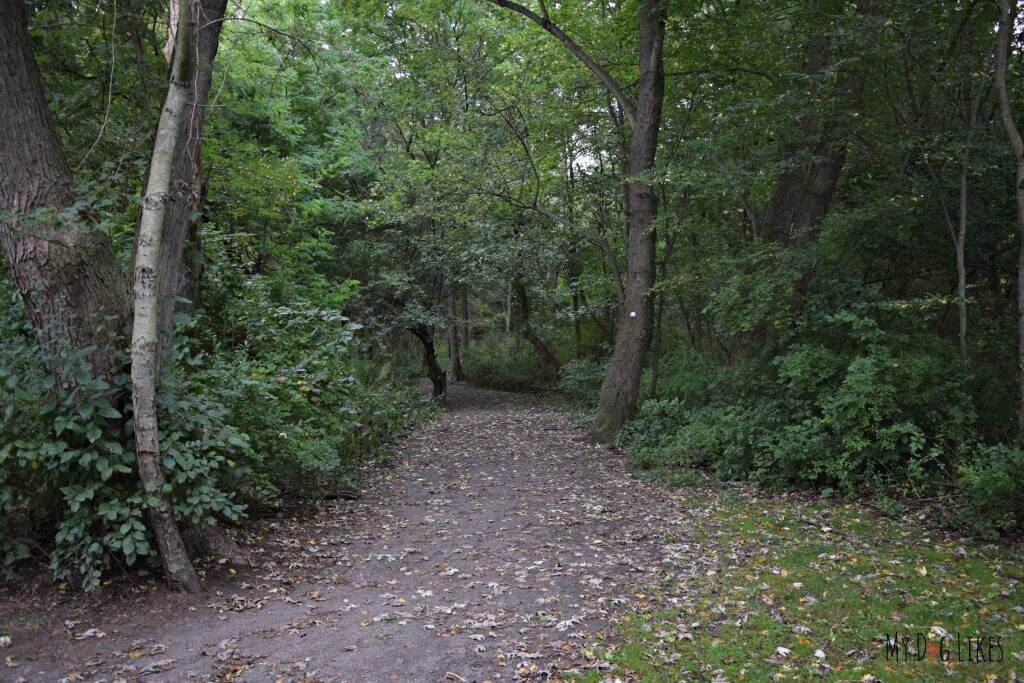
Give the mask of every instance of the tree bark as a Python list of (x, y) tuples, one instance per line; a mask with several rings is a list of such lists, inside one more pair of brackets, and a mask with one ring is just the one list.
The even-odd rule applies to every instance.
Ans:
[[(654, 333), (651, 352), (651, 380), (648, 397), (655, 400), (658, 396), (658, 384), (660, 372), (660, 364), (662, 348), (664, 344), (664, 332), (663, 321), (666, 304), (666, 295), (663, 289), (658, 292), (655, 311)], [(668, 263), (672, 253), (676, 237), (668, 235), (665, 240), (665, 244), (660, 261), (658, 276), (661, 282), (665, 282), (667, 275)]]
[(117, 371), (117, 355), (128, 314), (128, 291), (109, 237), (103, 233), (89, 230), (73, 216), (57, 216), (75, 201), (73, 178), (52, 123), (27, 29), (27, 17), (23, 0), (0, 0), (0, 127), (5, 132), (0, 154), (0, 240), (33, 326), (38, 335), (58, 384), (72, 390), (79, 384), (73, 371), (59, 352), (67, 342), (75, 349), (95, 348), (87, 356), (93, 375), (111, 383)]
[(190, 85), (195, 69), (194, 39), (197, 2), (190, 2), (179, 8), (178, 23), (170, 80), (160, 116), (138, 230), (134, 275), (134, 317), (132, 341), (132, 391), (137, 461), (141, 480), (147, 492), (156, 502), (149, 507), (149, 518), (159, 549), (167, 580), (172, 587), (197, 593), (200, 585), (176, 523), (172, 505), (163, 492), (165, 481), (160, 463), (159, 434), (156, 401), (161, 341), (160, 303), (158, 299), (163, 231), (174, 171), (174, 162), (182, 137), (188, 105)]
[(972, 100), (966, 128), (965, 145), (960, 161), (958, 229), (953, 237), (956, 259), (958, 306), (958, 337), (961, 360), (966, 360), (968, 351), (967, 340), (968, 325), (967, 308), (967, 282), (965, 262), (965, 246), (968, 218), (968, 183), (973, 142), (979, 114), (985, 95), (985, 88), (979, 83), (977, 92)]
[(1014, 120), (1007, 84), (1007, 65), (1010, 49), (1010, 39), (1016, 22), (1017, 12), (1016, 2), (1008, 0), (1000, 0), (1000, 17), (998, 33), (997, 56), (995, 75), (995, 84), (998, 96), (1000, 117), (1010, 143), (1016, 166), (1016, 181), (1015, 190), (1017, 210), (1018, 255), (1017, 270), (1018, 353), (1019, 404), (1018, 409), (1018, 431), (1024, 435), (1024, 142)]
[[(836, 97), (842, 105), (843, 111), (822, 117), (816, 112), (805, 112), (799, 119), (799, 131), (796, 138), (783, 147), (784, 156), (793, 160), (806, 151), (812, 155), (812, 160), (783, 171), (778, 177), (760, 229), (765, 238), (788, 246), (799, 247), (813, 242), (818, 228), (828, 213), (846, 160), (850, 125), (850, 113), (862, 109), (865, 84), (865, 70), (860, 65), (841, 73), (837, 80)], [(821, 80), (829, 66), (830, 46), (826, 37), (817, 36), (809, 43), (804, 73), (813, 80)], [(864, 0), (861, 11), (870, 11), (871, 0)], [(825, 5), (834, 5), (833, 0), (826, 0)]]
[(559, 374), (562, 366), (556, 355), (532, 327), (530, 322), (529, 301), (525, 285), (522, 281), (518, 281), (515, 288), (519, 307), (519, 329), (524, 338), (528, 341), (541, 361), (554, 373), (556, 378)]
[(572, 300), (573, 322), (574, 346), (574, 356), (577, 360), (581, 357), (582, 341), (582, 328), (580, 316), (580, 298), (578, 290), (579, 286), (578, 280), (574, 280), (572, 284)]
[[(201, 212), (205, 198), (202, 159), (203, 130), (214, 61), (217, 51), (227, 0), (200, 0), (196, 19), (197, 31), (194, 53), (194, 72), (188, 80), (188, 103), (184, 113), (183, 137), (176, 153), (163, 224), (163, 236), (160, 245), (157, 292), (161, 341), (158, 373), (164, 369), (171, 349), (174, 313), (178, 296), (194, 301), (198, 296), (198, 283), (202, 265), (202, 252), (197, 215)], [(184, 249), (188, 241), (189, 253)]]
[(511, 292), (508, 292), (502, 302), (503, 306), (504, 328), (504, 334), (506, 341), (510, 336), (511, 332), (512, 306), (512, 299)]
[(601, 441), (610, 440), (635, 413), (645, 359), (651, 342), (653, 317), (651, 290), (655, 280), (656, 234), (654, 224), (657, 208), (657, 196), (651, 185), (642, 177), (654, 168), (664, 91), (663, 44), (668, 4), (663, 0), (642, 0), (639, 11), (640, 78), (635, 121), (632, 132), (628, 172), (627, 275), (624, 304), (621, 308), (614, 349), (608, 373), (602, 385), (592, 436)]
[(443, 399), (447, 390), (447, 379), (446, 374), (438, 362), (431, 332), (426, 326), (419, 326), (410, 330), (420, 341), (423, 348), (423, 357), (428, 376), (432, 383), (432, 394), (434, 398)]
[(452, 285), (447, 301), (447, 307), (449, 320), (447, 328), (447, 341), (450, 359), (452, 367), (452, 373), (454, 381), (463, 381), (464, 375), (461, 359), (461, 344), (459, 326), (457, 322), (456, 288)]
[(464, 283), (460, 288), (461, 305), (463, 314), (463, 323), (461, 327), (461, 345), (463, 350), (467, 350), (470, 345), (470, 310), (468, 298), (468, 287)]

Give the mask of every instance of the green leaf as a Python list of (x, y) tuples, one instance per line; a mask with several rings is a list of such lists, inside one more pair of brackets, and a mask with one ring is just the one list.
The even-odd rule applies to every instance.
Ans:
[(89, 424), (86, 428), (86, 436), (91, 443), (95, 443), (102, 435), (102, 429), (98, 425), (94, 424)]
[(99, 414), (105, 417), (113, 419), (118, 419), (123, 415), (116, 409), (112, 406), (108, 405), (104, 405), (98, 410)]

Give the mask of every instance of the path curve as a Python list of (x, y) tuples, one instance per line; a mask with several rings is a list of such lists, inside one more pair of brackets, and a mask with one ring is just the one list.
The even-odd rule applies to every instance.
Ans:
[[(564, 415), (536, 397), (456, 386), (447, 412), (402, 442), (393, 465), (374, 472), (361, 499), (327, 504), (312, 513), (256, 522), (243, 542), (253, 550), (254, 568), (236, 572), (221, 564), (206, 568), (208, 591), (195, 597), (169, 593), (154, 582), (111, 591), (104, 597), (42, 595), (45, 604), (0, 607), (0, 620), (13, 620), (12, 668), (0, 669), (0, 680), (57, 681), (75, 671), (85, 681), (330, 681), (369, 682), (502, 681), (555, 678), (561, 673), (605, 667), (588, 646), (602, 636), (613, 636), (621, 612), (652, 600), (685, 605), (692, 579), (717, 570), (720, 558), (699, 541), (709, 534), (708, 493), (667, 490), (641, 482), (626, 471), (621, 454), (594, 444)], [(75, 640), (93, 628), (106, 635)]]

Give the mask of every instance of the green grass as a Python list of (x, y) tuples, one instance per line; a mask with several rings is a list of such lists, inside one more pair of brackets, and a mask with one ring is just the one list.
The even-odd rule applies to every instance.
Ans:
[[(646, 682), (693, 680), (745, 681), (794, 680), (910, 682), (1012, 680), (1024, 665), (1013, 653), (1024, 655), (1024, 569), (1018, 547), (978, 546), (939, 534), (915, 520), (889, 520), (862, 506), (801, 502), (791, 497), (769, 500), (727, 492), (720, 494), (715, 507), (716, 529), (709, 529), (707, 542), (719, 544), (720, 569), (700, 579), (697, 597), (666, 611), (665, 600), (638, 601), (622, 621), (617, 638), (591, 646), (592, 656), (612, 663), (610, 675), (591, 672), (577, 680), (592, 682), (619, 675)], [(976, 662), (957, 659), (954, 640), (951, 660), (944, 663), (937, 658), (941, 633), (952, 635), (1000, 637), (1003, 661)], [(911, 634), (911, 647), (916, 650), (916, 633), (925, 633), (923, 660), (886, 657), (885, 635)]]

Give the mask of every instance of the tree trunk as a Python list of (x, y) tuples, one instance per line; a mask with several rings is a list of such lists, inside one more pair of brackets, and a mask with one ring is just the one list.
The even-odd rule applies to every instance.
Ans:
[(438, 362), (431, 332), (426, 326), (420, 326), (410, 330), (421, 342), (423, 349), (423, 357), (428, 376), (432, 383), (432, 396), (441, 400), (445, 397), (447, 389), (447, 379), (446, 374)]
[(450, 360), (452, 367), (453, 379), (456, 381), (464, 381), (464, 374), (461, 361), (461, 344), (459, 327), (457, 320), (456, 292), (453, 286), (447, 300), (447, 304), (449, 320), (447, 328), (447, 340)]
[(501, 303), (503, 303), (504, 325), (504, 335), (506, 340), (510, 337), (511, 331), (512, 305), (511, 292), (509, 292)]
[(544, 341), (533, 329), (530, 322), (529, 302), (525, 284), (520, 281), (516, 283), (516, 294), (519, 305), (520, 317), (518, 326), (522, 335), (531, 345), (535, 352), (544, 364), (553, 372), (556, 378), (561, 371), (561, 365), (556, 355)]
[(574, 355), (578, 360), (581, 356), (582, 344), (582, 327), (580, 317), (580, 299), (578, 290), (579, 282), (574, 280), (572, 287), (573, 335), (574, 333)]
[[(227, 0), (199, 0), (198, 7), (194, 72), (188, 83), (188, 99), (184, 117), (183, 137), (175, 156), (172, 178), (163, 223), (163, 238), (160, 244), (157, 290), (161, 344), (158, 372), (162, 371), (170, 352), (173, 332), (173, 319), (177, 297), (192, 299), (198, 295), (198, 281), (202, 266), (202, 253), (198, 222), (193, 216), (201, 212), (205, 198), (202, 161), (202, 143), (207, 101)], [(186, 241), (190, 242), (189, 254), (185, 253)]]
[[(658, 385), (661, 357), (664, 344), (664, 330), (663, 321), (666, 304), (666, 294), (662, 289), (658, 293), (655, 310), (654, 336), (652, 341), (651, 360), (651, 382), (649, 390), (649, 398), (656, 399), (658, 395)], [(665, 244), (658, 268), (658, 275), (659, 281), (664, 282), (667, 278), (668, 265), (677, 237), (670, 234), (665, 236)]]
[[(201, 232), (201, 215), (205, 203), (207, 186), (202, 161), (203, 130), (214, 61), (217, 53), (227, 0), (199, 0), (198, 11), (194, 76), (189, 82), (189, 99), (185, 117), (183, 140), (178, 148), (164, 221), (159, 259), (157, 295), (161, 340), (157, 374), (166, 373), (173, 345), (174, 315), (177, 310), (192, 310), (199, 303), (200, 281), (204, 265)], [(246, 555), (221, 528), (202, 524), (194, 527), (187, 525), (182, 529), (186, 547), (191, 557), (210, 555), (215, 551), (218, 557), (237, 562)]]
[(651, 342), (653, 309), (650, 291), (655, 281), (656, 236), (654, 222), (657, 210), (657, 196), (652, 187), (642, 176), (654, 168), (664, 91), (664, 72), (662, 52), (668, 3), (663, 0), (642, 0), (639, 12), (640, 76), (637, 107), (632, 132), (630, 162), (628, 170), (628, 218), (627, 279), (624, 305), (621, 309), (613, 354), (607, 375), (602, 385), (592, 433), (594, 438), (604, 441), (610, 440), (635, 413), (646, 355)]
[[(0, 0), (0, 118), (4, 139), (0, 152), (0, 240), (33, 326), (39, 336), (57, 383), (69, 389), (76, 387), (75, 368), (67, 365), (58, 351), (68, 342), (75, 349), (95, 348), (87, 357), (94, 375), (112, 384), (117, 370), (117, 354), (128, 313), (128, 291), (109, 237), (103, 233), (89, 230), (72, 216), (57, 216), (74, 202), (73, 178), (59, 140), (53, 128), (39, 72), (32, 53), (23, 0)], [(40, 210), (44, 210), (31, 218), (23, 215)]]
[[(817, 113), (805, 112), (799, 119), (799, 131), (795, 139), (783, 147), (784, 155), (792, 161), (808, 150), (813, 159), (781, 172), (777, 180), (760, 230), (766, 239), (777, 241), (788, 246), (800, 247), (814, 241), (817, 230), (829, 211), (846, 160), (851, 113), (862, 109), (865, 80), (864, 67), (856, 66), (837, 77), (836, 96), (842, 104), (842, 112), (825, 116), (823, 123)], [(824, 36), (816, 36), (809, 45), (804, 71), (812, 80), (820, 81), (828, 70), (830, 46)], [(871, 0), (862, 3), (861, 11), (870, 11)], [(835, 5), (834, 0), (825, 0), (827, 5)]]
[(1014, 120), (1009, 98), (1007, 83), (1007, 64), (1010, 48), (1010, 39), (1016, 22), (1017, 10), (1016, 3), (1009, 0), (1000, 0), (1000, 17), (998, 37), (995, 83), (998, 96), (1001, 119), (1010, 143), (1016, 164), (1016, 182), (1015, 189), (1017, 209), (1018, 256), (1017, 269), (1018, 348), (1018, 376), (1019, 386), (1018, 431), (1024, 435), (1024, 142)]
[(970, 164), (974, 134), (976, 129), (980, 110), (986, 90), (980, 83), (977, 92), (972, 100), (967, 123), (965, 145), (960, 161), (959, 196), (959, 211), (957, 232), (953, 237), (955, 249), (957, 276), (958, 314), (958, 337), (961, 360), (967, 360), (967, 333), (968, 329), (967, 310), (967, 289), (965, 261), (965, 246), (968, 217), (968, 187)]
[(136, 452), (141, 480), (146, 490), (157, 502), (149, 508), (150, 522), (158, 544), (167, 580), (173, 587), (197, 593), (200, 585), (177, 527), (172, 506), (163, 491), (165, 483), (160, 461), (156, 399), (161, 341), (160, 305), (158, 299), (164, 224), (174, 171), (174, 161), (180, 144), (188, 107), (189, 85), (194, 75), (195, 2), (180, 7), (171, 75), (158, 126), (138, 230), (134, 275), (134, 317), (132, 341), (132, 390)]
[(461, 345), (463, 350), (467, 350), (470, 345), (470, 310), (468, 298), (468, 287), (464, 283), (460, 288), (460, 293), (463, 316), (463, 324), (461, 328), (461, 336), (462, 334)]

